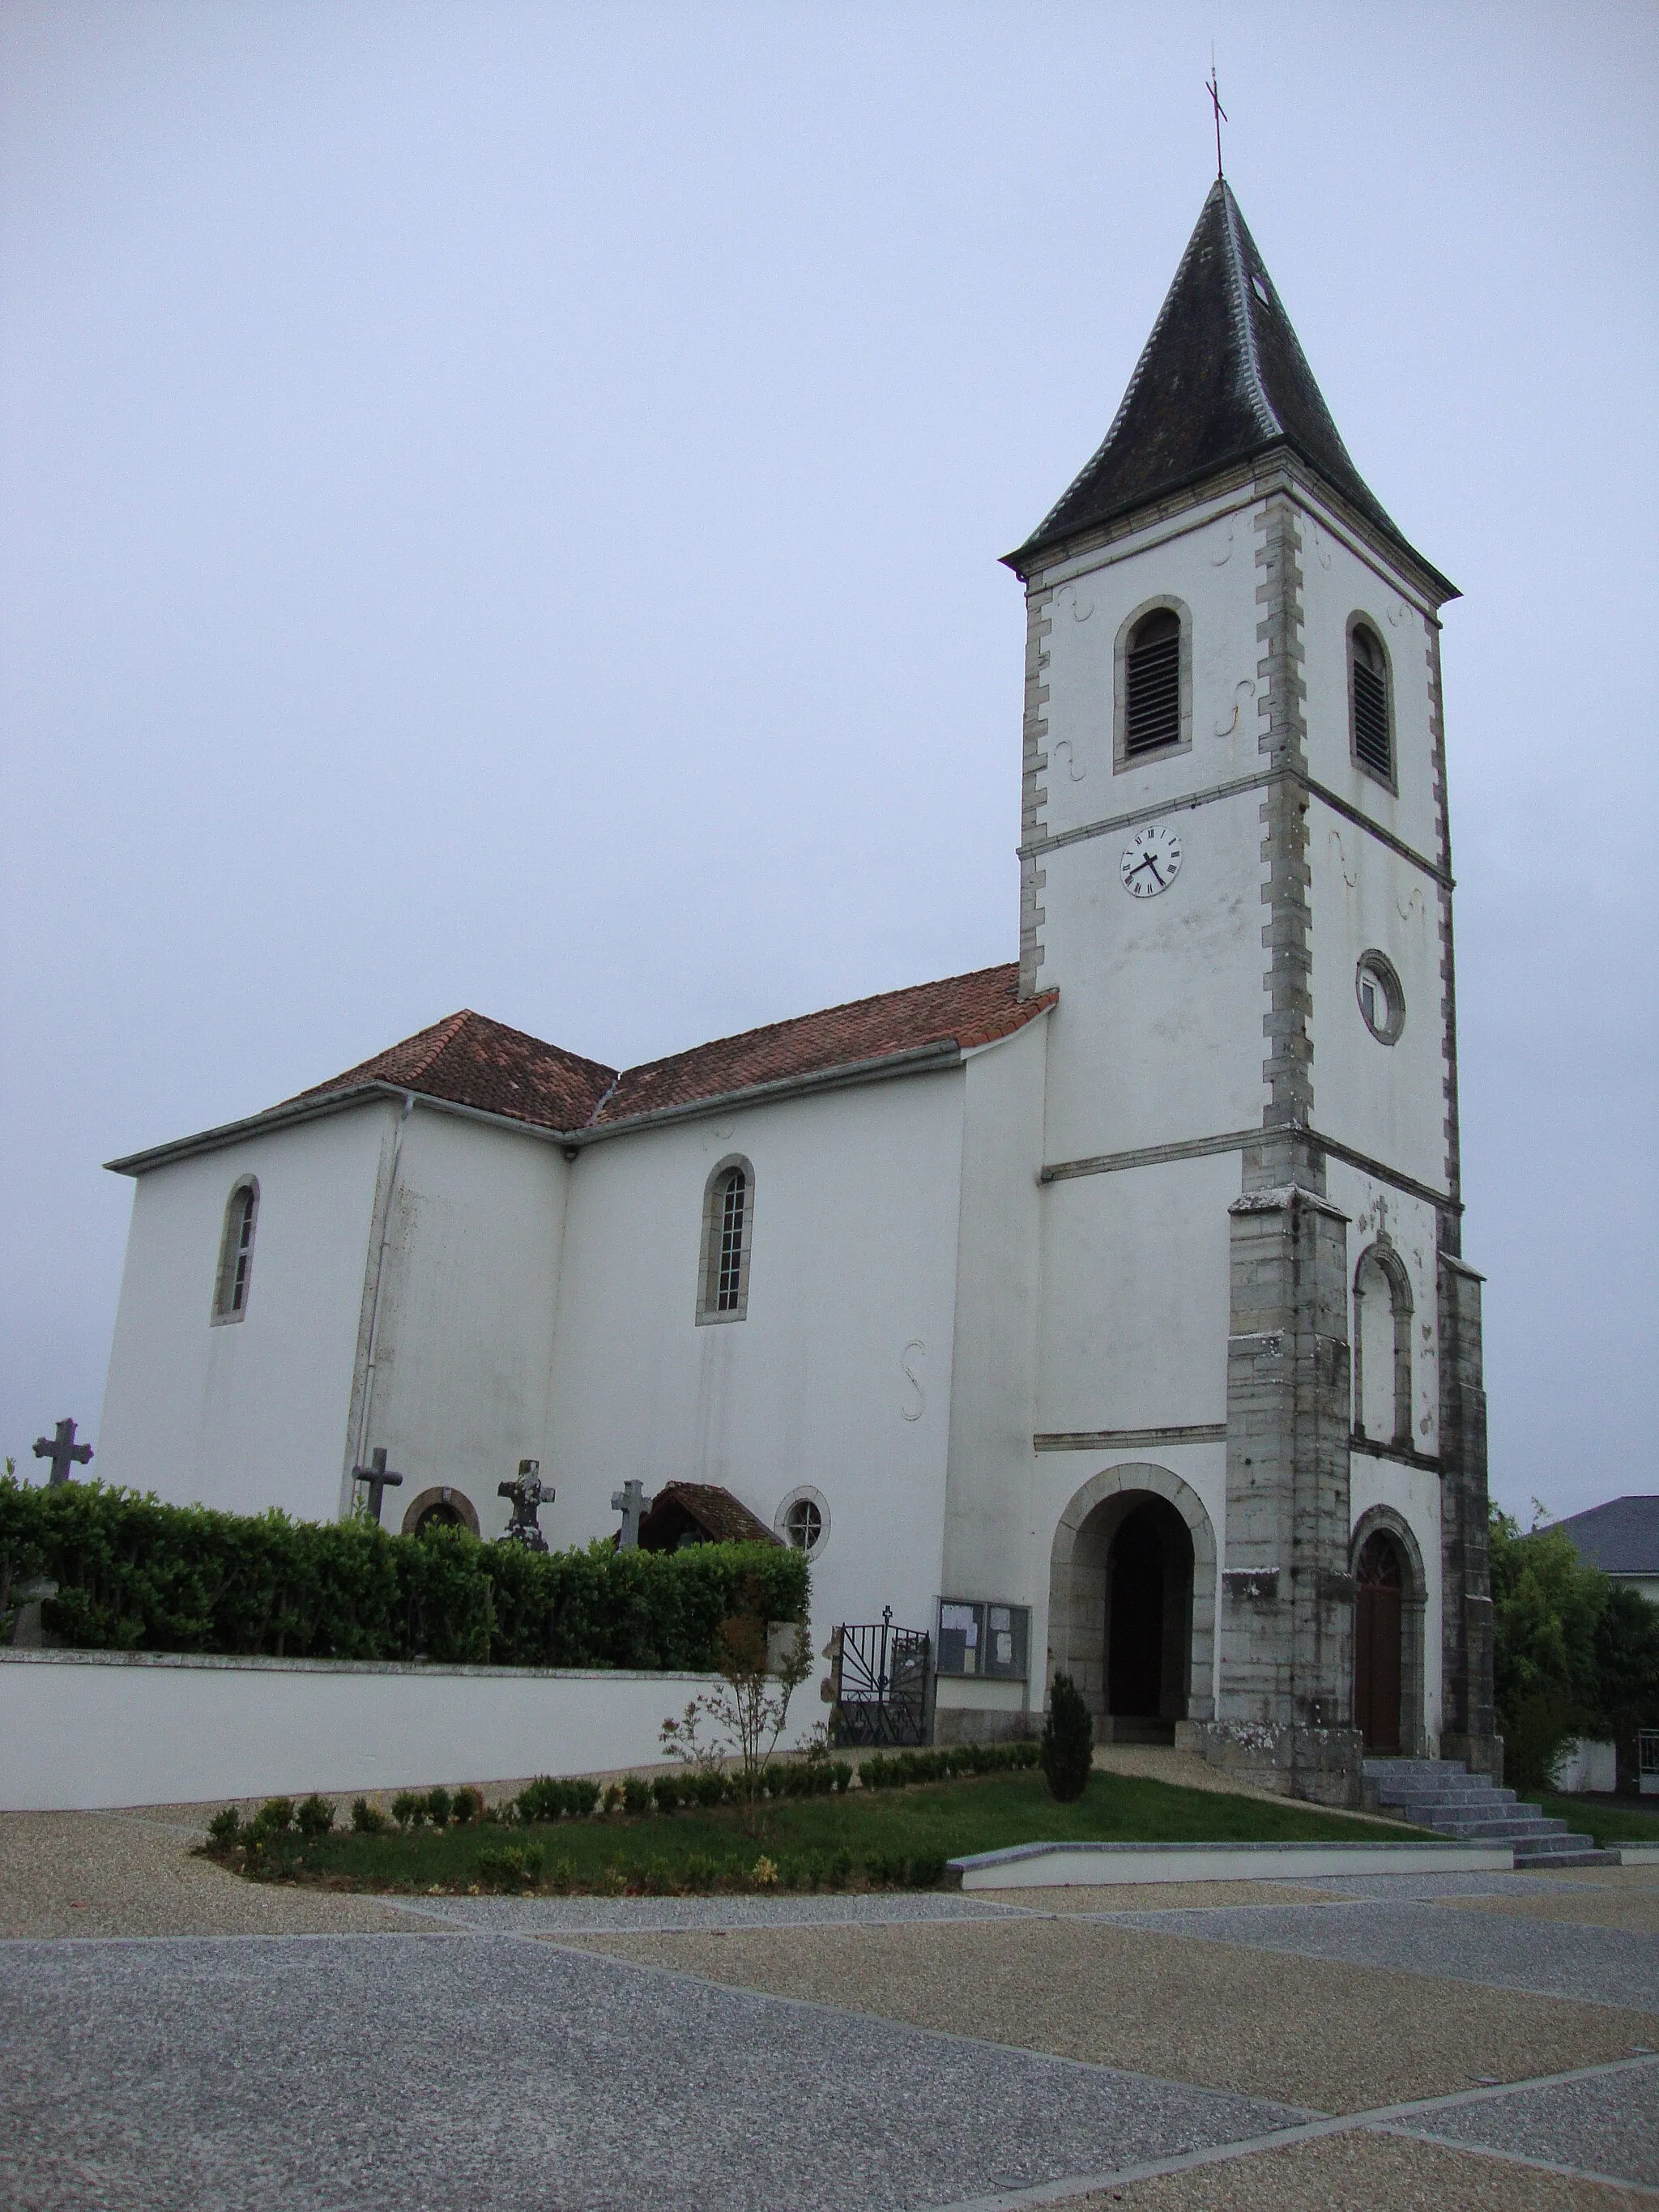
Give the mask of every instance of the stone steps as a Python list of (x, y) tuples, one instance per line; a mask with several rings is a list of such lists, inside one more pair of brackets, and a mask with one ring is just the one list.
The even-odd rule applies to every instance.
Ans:
[(1376, 1789), (1379, 1804), (1416, 1825), (1461, 1840), (1511, 1844), (1516, 1868), (1620, 1863), (1618, 1852), (1598, 1850), (1591, 1837), (1570, 1832), (1565, 1820), (1543, 1815), (1540, 1805), (1517, 1801), (1515, 1792), (1468, 1773), (1463, 1761), (1367, 1759), (1364, 1766), (1364, 1779)]

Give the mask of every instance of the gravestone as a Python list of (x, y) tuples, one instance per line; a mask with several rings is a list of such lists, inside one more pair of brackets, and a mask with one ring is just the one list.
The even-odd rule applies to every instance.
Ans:
[(623, 1516), (618, 1547), (623, 1550), (638, 1547), (640, 1525), (653, 1502), (637, 1479), (629, 1479), (620, 1491), (612, 1493), (611, 1507)]
[(540, 1481), (538, 1461), (529, 1458), (520, 1461), (516, 1480), (498, 1485), (498, 1495), (511, 1501), (511, 1513), (507, 1528), (498, 1540), (514, 1542), (531, 1551), (545, 1553), (549, 1547), (538, 1518), (540, 1504), (554, 1502), (555, 1488)]
[(368, 1492), (368, 1516), (377, 1526), (380, 1523), (384, 1491), (386, 1487), (401, 1486), (404, 1480), (402, 1474), (388, 1472), (386, 1467), (387, 1452), (382, 1448), (377, 1448), (371, 1455), (370, 1465), (367, 1469), (359, 1465), (353, 1469), (353, 1480), (364, 1485)]
[(33, 1446), (33, 1455), (52, 1462), (47, 1486), (57, 1486), (69, 1481), (71, 1463), (88, 1464), (94, 1456), (93, 1448), (89, 1443), (76, 1442), (76, 1420), (67, 1418), (58, 1422), (54, 1439), (37, 1438)]

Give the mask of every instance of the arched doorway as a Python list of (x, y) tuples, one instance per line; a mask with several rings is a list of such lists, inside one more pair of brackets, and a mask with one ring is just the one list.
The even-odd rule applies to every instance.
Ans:
[(1398, 1543), (1389, 1533), (1378, 1528), (1369, 1535), (1360, 1548), (1355, 1568), (1354, 1718), (1368, 1753), (1382, 1755), (1396, 1754), (1401, 1750), (1403, 1665), (1403, 1611), (1407, 1582), (1406, 1565)]
[(1109, 1718), (1170, 1725), (1187, 1717), (1187, 1656), (1192, 1603), (1193, 1547), (1185, 1523), (1166, 1500), (1147, 1496), (1132, 1504), (1109, 1541), (1106, 1634), (1106, 1707)]
[(1098, 1741), (1171, 1741), (1178, 1721), (1212, 1718), (1217, 1562), (1213, 1531), (1203, 1502), (1188, 1483), (1156, 1464), (1130, 1462), (1097, 1474), (1073, 1497), (1056, 1526), (1051, 1556), (1048, 1642), (1052, 1665), (1074, 1680), (1096, 1719)]

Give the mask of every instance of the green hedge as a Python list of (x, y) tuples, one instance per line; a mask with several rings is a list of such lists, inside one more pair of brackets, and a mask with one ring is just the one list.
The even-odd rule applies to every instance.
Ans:
[(276, 1511), (254, 1516), (162, 1504), (153, 1498), (88, 1482), (40, 1489), (0, 1477), (0, 1638), (9, 1639), (12, 1585), (41, 1576), (58, 1583), (58, 1596), (44, 1609), (46, 1632), (70, 1648), (372, 1660), (701, 1670), (711, 1666), (716, 1625), (736, 1612), (755, 1610), (773, 1620), (805, 1618), (809, 1578), (804, 1553), (770, 1545), (704, 1545), (671, 1553), (617, 1551), (603, 1540), (580, 1551), (538, 1554), (446, 1528), (416, 1537), (390, 1534), (366, 1522), (299, 1523)]

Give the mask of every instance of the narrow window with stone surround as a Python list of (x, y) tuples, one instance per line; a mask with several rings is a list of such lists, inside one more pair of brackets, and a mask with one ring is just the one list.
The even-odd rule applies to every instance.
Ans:
[(227, 1204), (216, 1283), (213, 1315), (215, 1322), (242, 1320), (247, 1304), (258, 1201), (258, 1185), (251, 1176), (238, 1182)]
[(1354, 762), (1364, 770), (1393, 789), (1396, 789), (1391, 693), (1388, 658), (1377, 633), (1364, 620), (1354, 620), (1349, 629), (1349, 664), (1352, 750)]
[(738, 1321), (745, 1317), (753, 1208), (753, 1171), (747, 1160), (728, 1160), (719, 1164), (706, 1185), (697, 1322)]

